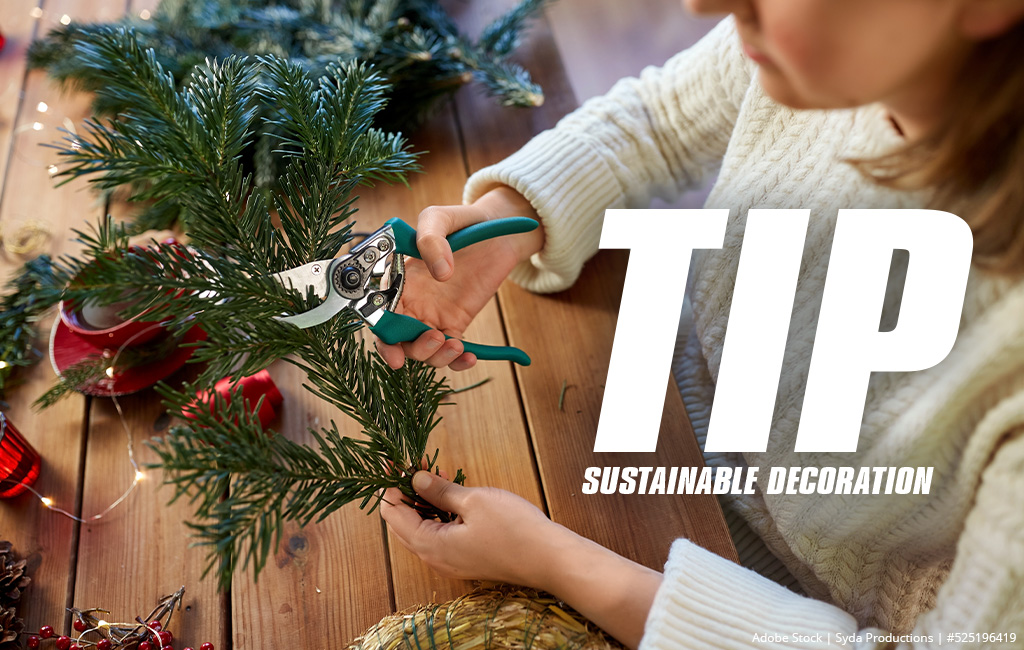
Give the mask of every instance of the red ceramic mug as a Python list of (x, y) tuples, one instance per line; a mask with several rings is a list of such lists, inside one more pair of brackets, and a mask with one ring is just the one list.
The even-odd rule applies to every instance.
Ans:
[[(59, 315), (65, 326), (77, 336), (96, 346), (106, 348), (119, 348), (125, 345), (134, 346), (143, 344), (166, 332), (159, 322), (145, 320), (145, 312), (129, 319), (122, 319), (118, 314), (135, 302), (131, 299), (112, 304), (101, 306), (88, 303), (81, 305), (69, 300), (61, 301), (59, 308)], [(131, 250), (136, 253), (145, 252), (145, 248), (134, 245)], [(71, 286), (81, 281), (79, 275), (71, 280)], [(163, 242), (170, 244), (177, 243), (172, 239)]]

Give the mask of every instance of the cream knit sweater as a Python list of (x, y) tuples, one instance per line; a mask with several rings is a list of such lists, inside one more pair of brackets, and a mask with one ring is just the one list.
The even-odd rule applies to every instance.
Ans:
[[(890, 633), (932, 636), (932, 641), (897, 639), (898, 647), (948, 645), (947, 632), (1016, 632), (1017, 641), (1005, 647), (1024, 647), (1024, 332), (1024, 283), (995, 278), (972, 268), (958, 341), (947, 358), (933, 369), (914, 373), (875, 373), (870, 383), (858, 452), (851, 454), (796, 454), (793, 449), (837, 208), (920, 208), (923, 197), (879, 188), (841, 160), (884, 152), (900, 139), (879, 107), (828, 111), (792, 111), (776, 104), (759, 88), (754, 67), (742, 56), (731, 20), (726, 20), (696, 46), (587, 103), (505, 161), (474, 174), (465, 191), (469, 202), (501, 182), (514, 187), (531, 201), (546, 225), (546, 249), (514, 271), (513, 279), (534, 291), (557, 291), (570, 285), (597, 247), (605, 208), (646, 207), (653, 196), (669, 197), (720, 170), (706, 207), (729, 209), (732, 216), (723, 249), (696, 254), (690, 276), (693, 326), (676, 373), (695, 430), (703, 443), (719, 366), (746, 214), (749, 208), (810, 208), (812, 213), (768, 452), (707, 458), (709, 463), (755, 466), (763, 478), (773, 466), (933, 466), (930, 495), (757, 495), (736, 497), (729, 504), (800, 583), (806, 597), (681, 539), (672, 545), (664, 580), (648, 619), (642, 648), (828, 647), (838, 633), (861, 636), (845, 647), (892, 647), (868, 634)], [(893, 320), (899, 308), (895, 295), (882, 320)], [(740, 555), (749, 555), (747, 540), (740, 539)]]

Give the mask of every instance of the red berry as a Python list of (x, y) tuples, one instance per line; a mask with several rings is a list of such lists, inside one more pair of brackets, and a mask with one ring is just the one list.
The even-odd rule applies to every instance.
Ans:
[(85, 632), (88, 628), (87, 624), (81, 619), (76, 619), (73, 623), (73, 628), (78, 632)]
[(214, 646), (213, 644), (209, 642), (206, 642), (202, 644), (201, 643), (200, 650), (214, 650)]
[(70, 650), (82, 650), (81, 646), (80, 645), (76, 643), (72, 643), (69, 649)]
[(173, 639), (172, 633), (168, 630), (160, 631), (158, 635), (161, 647), (165, 647), (170, 645)]
[(44, 639), (52, 637), (54, 633), (54, 631), (52, 627), (48, 625), (45, 625), (40, 628), (39, 632), (39, 636)]
[(55, 642), (55, 646), (57, 650), (69, 650), (71, 645), (71, 641), (70, 637), (61, 635), (57, 638)]
[(33, 650), (39, 648), (40, 644), (40, 638), (32, 634), (27, 640), (27, 647)]
[(113, 645), (110, 639), (103, 638), (96, 644), (97, 650), (111, 650)]
[(183, 650), (194, 650), (194, 649), (190, 647), (187, 647)]
[(137, 650), (151, 650), (151, 645), (148, 641), (144, 641), (138, 644)]
[(153, 620), (146, 625), (152, 630), (160, 631), (162, 628), (162, 623), (158, 620)]

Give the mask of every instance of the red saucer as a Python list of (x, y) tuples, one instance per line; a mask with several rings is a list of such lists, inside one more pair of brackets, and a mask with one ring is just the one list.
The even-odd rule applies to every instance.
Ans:
[[(91, 395), (104, 397), (126, 395), (152, 386), (181, 368), (192, 355), (195, 348), (185, 345), (206, 339), (206, 333), (197, 325), (187, 332), (180, 343), (169, 355), (146, 364), (125, 369), (90, 385), (79, 388), (80, 392)], [(63, 371), (74, 365), (90, 358), (115, 358), (118, 349), (106, 348), (90, 342), (74, 334), (59, 316), (54, 322), (50, 337), (49, 348), (51, 363), (57, 375), (62, 376)]]

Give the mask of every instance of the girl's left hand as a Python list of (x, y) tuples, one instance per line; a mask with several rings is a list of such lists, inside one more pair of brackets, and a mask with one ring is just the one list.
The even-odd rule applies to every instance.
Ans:
[(506, 582), (544, 590), (560, 598), (630, 648), (636, 648), (642, 636), (647, 615), (662, 578), (661, 574), (631, 561), (551, 521), (536, 507), (514, 494), (496, 488), (471, 488), (457, 485), (426, 471), (419, 471), (413, 478), (413, 486), (419, 495), (434, 505), (459, 515), (454, 522), (446, 523), (423, 519), (402, 501), (403, 495), (396, 489), (389, 490), (381, 507), (381, 514), (399, 541), (437, 572), (448, 577)]
[(381, 514), (399, 540), (436, 572), (451, 578), (489, 580), (548, 589), (544, 577), (549, 571), (549, 563), (558, 553), (558, 547), (570, 543), (575, 534), (550, 520), (537, 508), (525, 500), (509, 492), (494, 488), (470, 488), (458, 485), (427, 471), (419, 471), (413, 478), (413, 485), (419, 495), (437, 507), (460, 515), (453, 523), (424, 520), (402, 500), (402, 495), (396, 488), (387, 492), (381, 505)]

